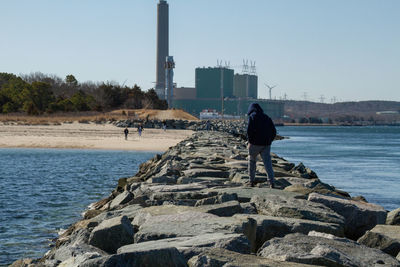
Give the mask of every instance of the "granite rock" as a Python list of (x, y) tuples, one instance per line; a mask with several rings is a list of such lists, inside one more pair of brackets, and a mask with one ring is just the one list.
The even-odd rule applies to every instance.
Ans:
[(360, 243), (372, 248), (377, 248), (388, 254), (393, 255), (391, 256), (396, 257), (400, 251), (400, 226), (394, 225), (376, 225), (374, 228), (368, 231), (361, 237), (357, 241)]
[(101, 249), (109, 253), (115, 253), (119, 247), (129, 244), (133, 243), (134, 232), (134, 228), (129, 220), (126, 216), (121, 216), (110, 219), (104, 221), (94, 228), (90, 235), (89, 240), (89, 244), (93, 246)]
[(208, 249), (200, 254), (191, 258), (188, 262), (188, 267), (217, 267), (222, 266), (249, 267), (247, 266), (256, 267), (300, 267), (311, 266), (311, 265), (282, 261), (277, 261), (264, 258), (249, 254), (242, 254), (224, 249), (214, 249)]
[(327, 196), (315, 193), (309, 194), (308, 200), (313, 202), (320, 203), (328, 207), (345, 218), (345, 235), (351, 239), (356, 240), (364, 234), (368, 230), (372, 229), (375, 225), (380, 224), (384, 224), (386, 220), (386, 212), (383, 207), (375, 204), (360, 202), (352, 200), (345, 199), (337, 197)]
[(260, 214), (278, 217), (286, 217), (318, 221), (343, 225), (345, 221), (343, 217), (322, 204), (317, 203), (301, 199), (296, 199), (292, 197), (287, 197), (276, 195), (265, 195), (262, 197), (256, 195), (251, 198), (251, 203), (253, 203), (257, 210), (259, 215)]
[(388, 213), (387, 215), (386, 224), (391, 225), (400, 225), (400, 208), (393, 210)]
[(248, 232), (254, 235), (247, 235), (251, 243), (252, 252), (256, 252), (264, 243), (266, 241), (275, 237), (282, 237), (291, 233), (300, 233), (307, 234), (311, 231), (317, 231), (335, 235), (336, 236), (344, 236), (343, 229), (340, 225), (315, 221), (291, 218), (277, 217), (254, 214), (237, 214), (232, 217), (243, 220), (255, 221), (255, 228)]
[(359, 244), (357, 242), (347, 239), (326, 238), (319, 236), (309, 236), (301, 234), (289, 234), (282, 238), (274, 238), (264, 243), (257, 253), (257, 255), (263, 257), (274, 260), (282, 260), (308, 264), (328, 266), (358, 266), (362, 267), (377, 266), (399, 266), (400, 262), (388, 255), (377, 249), (369, 248)]

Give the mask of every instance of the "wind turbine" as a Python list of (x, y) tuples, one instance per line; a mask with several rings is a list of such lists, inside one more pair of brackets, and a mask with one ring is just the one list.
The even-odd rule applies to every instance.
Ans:
[(273, 88), (274, 88), (278, 85), (270, 86), (266, 83), (264, 83), (265, 85), (269, 90), (269, 99), (272, 100), (272, 94), (271, 93)]

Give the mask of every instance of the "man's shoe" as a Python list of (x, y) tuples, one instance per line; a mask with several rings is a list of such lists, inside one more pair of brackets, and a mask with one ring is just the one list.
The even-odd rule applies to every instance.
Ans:
[(253, 187), (255, 186), (255, 183), (253, 182), (251, 182), (250, 186)]
[(269, 188), (274, 189), (272, 188), (276, 188), (275, 187), (274, 183), (270, 183)]

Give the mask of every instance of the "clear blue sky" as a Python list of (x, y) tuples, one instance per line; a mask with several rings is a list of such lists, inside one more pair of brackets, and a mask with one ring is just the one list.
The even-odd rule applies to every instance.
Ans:
[[(267, 97), (266, 83), (277, 86), (272, 92), (273, 97), (280, 98), (286, 94), (288, 99), (304, 99), (305, 93), (307, 100), (320, 101), (322, 95), (328, 103), (334, 98), (338, 101), (381, 100), (400, 100), (400, 0), (221, 0), (169, 0), (170, 16), (170, 53), (176, 61), (175, 80), (179, 86), (194, 86), (196, 67), (215, 66), (218, 59), (229, 62), (236, 72), (241, 72), (243, 59), (255, 60), (259, 77), (259, 96)], [(130, 85), (137, 84), (146, 90), (152, 87), (155, 80), (156, 22), (157, 0), (1, 0), (0, 72), (23, 74), (38, 71), (63, 77), (71, 73), (80, 81), (114, 81)]]

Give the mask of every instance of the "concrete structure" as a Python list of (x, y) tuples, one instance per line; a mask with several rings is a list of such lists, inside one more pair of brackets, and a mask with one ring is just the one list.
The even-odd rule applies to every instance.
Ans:
[(259, 103), (266, 113), (273, 118), (281, 118), (284, 114), (284, 103), (280, 101), (266, 100), (257, 99), (257, 92), (258, 88), (257, 84), (258, 80), (257, 76), (252, 74), (241, 74), (234, 75), (234, 70), (224, 67), (210, 67), (206, 68), (196, 68), (195, 73), (195, 78), (196, 88), (174, 88), (175, 93), (172, 102), (172, 107), (183, 109), (192, 114), (199, 116), (200, 112), (206, 109), (214, 109), (222, 114), (227, 114), (235, 116), (245, 116), (249, 105), (254, 102)]
[(197, 99), (209, 99), (218, 98), (225, 97), (224, 98), (233, 96), (233, 82), (234, 70), (222, 67), (210, 68), (196, 68), (195, 73), (196, 95)]
[(233, 95), (237, 97), (243, 98), (244, 97), (257, 99), (258, 95), (258, 78), (256, 75), (248, 74), (235, 74), (234, 76), (234, 80)]
[(168, 56), (166, 57), (165, 68), (165, 75), (166, 79), (165, 84), (166, 82), (165, 93), (165, 100), (167, 100), (168, 106), (171, 107), (173, 95), (174, 88), (173, 75), (173, 70), (175, 67), (175, 63), (172, 56)]
[(166, 86), (165, 81), (165, 69), (164, 65), (167, 57), (169, 54), (169, 8), (168, 3), (164, 0), (160, 0), (157, 6), (157, 47), (156, 70), (156, 84), (155, 89), (157, 94), (160, 99), (165, 99), (165, 90)]
[(196, 88), (190, 87), (181, 87), (179, 88), (175, 87), (173, 91), (173, 100), (180, 100), (184, 99), (191, 100), (196, 99)]

